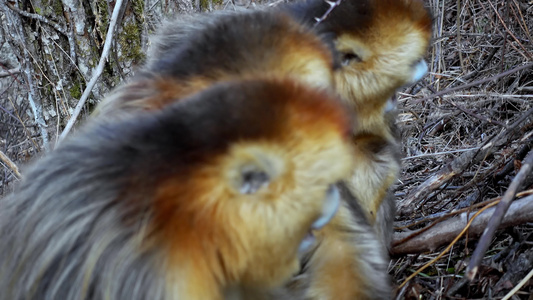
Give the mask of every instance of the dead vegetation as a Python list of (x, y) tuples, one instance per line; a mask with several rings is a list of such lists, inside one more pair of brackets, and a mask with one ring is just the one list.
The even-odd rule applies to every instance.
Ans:
[[(393, 250), (396, 258), (391, 265), (391, 272), (400, 286), (398, 299), (474, 299), (503, 297), (533, 269), (532, 231), (533, 227), (533, 198), (529, 195), (532, 191), (533, 176), (526, 176), (515, 192), (519, 192), (502, 225), (503, 229), (496, 232), (473, 281), (466, 281), (466, 269), (481, 234), (495, 209), (486, 207), (497, 202), (509, 188), (527, 154), (531, 152), (533, 125), (533, 49), (531, 37), (533, 30), (533, 2), (516, 0), (500, 1), (431, 0), (428, 4), (435, 15), (434, 38), (428, 58), (432, 63), (431, 72), (421, 83), (399, 94), (401, 112), (398, 124), (403, 131), (403, 144), (406, 155), (400, 180), (395, 191), (398, 201), (399, 212)], [(513, 299), (528, 299), (531, 287), (527, 281)], [(467, 223), (480, 209), (488, 208), (474, 220), (469, 230), (465, 230)], [(428, 264), (418, 275), (406, 282), (407, 277)]]
[[(395, 189), (399, 207), (390, 272), (398, 286), (398, 299), (469, 299), (512, 297), (507, 299), (532, 299), (530, 295), (533, 288), (526, 276), (533, 268), (533, 177), (530, 172), (514, 184), (516, 196), (510, 191), (511, 198), (519, 199), (511, 204), (500, 230), (490, 240), (473, 282), (466, 280), (466, 270), (478, 241), (498, 202), (510, 187), (528, 154), (532, 157), (533, 123), (533, 0), (426, 0), (434, 15), (434, 39), (429, 50), (430, 73), (422, 82), (399, 93), (400, 114), (397, 122), (403, 133), (402, 139), (405, 155), (401, 177)], [(42, 148), (38, 125), (31, 115), (30, 103), (22, 98), (13, 98), (9, 95), (28, 94), (28, 88), (13, 57), (2, 57), (0, 75), (0, 148), (1, 152), (0, 194), (8, 191), (5, 186), (19, 178), (17, 165), (22, 165)], [(224, 2), (220, 9), (254, 6), (253, 2)], [(8, 36), (0, 32), (2, 45)], [(20, 62), (24, 56), (16, 55)], [(509, 292), (519, 286), (517, 291)]]

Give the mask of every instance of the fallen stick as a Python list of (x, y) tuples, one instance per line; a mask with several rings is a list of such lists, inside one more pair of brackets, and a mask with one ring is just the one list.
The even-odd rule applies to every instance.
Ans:
[(479, 85), (493, 80), (497, 80), (508, 75), (515, 73), (522, 70), (528, 69), (533, 67), (533, 63), (529, 63), (524, 65), (518, 66), (512, 69), (493, 76), (472, 82), (471, 83), (447, 89), (441, 91), (427, 96), (421, 99), (416, 100), (412, 103), (416, 104), (438, 97), (449, 94), (453, 92), (465, 89), (471, 87), (479, 86)]
[[(434, 226), (430, 229), (413, 238), (394, 246), (391, 250), (391, 255), (401, 255), (428, 252), (433, 252), (439, 247), (443, 246), (451, 242), (462, 230), (467, 223), (470, 215), (471, 216), (476, 212), (465, 212), (456, 217), (449, 219)], [(500, 225), (500, 229), (505, 227), (514, 226), (533, 221), (533, 194), (519, 200), (515, 200), (511, 205)], [(469, 237), (477, 237), (483, 232), (497, 207), (486, 210), (475, 219), (470, 228), (468, 233)], [(393, 243), (400, 241), (413, 234), (415, 232), (402, 232), (400, 233), (395, 233), (393, 237)]]

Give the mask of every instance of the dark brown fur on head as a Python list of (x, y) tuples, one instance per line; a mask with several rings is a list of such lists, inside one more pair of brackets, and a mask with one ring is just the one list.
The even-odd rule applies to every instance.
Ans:
[[(163, 106), (206, 88), (212, 84), (220, 81), (261, 77), (288, 78), (324, 89), (332, 89), (333, 82), (334, 57), (329, 46), (324, 42), (324, 38), (316, 33), (313, 29), (296, 22), (287, 14), (270, 11), (255, 11), (238, 14), (222, 14), (214, 21), (206, 21), (201, 29), (189, 35), (184, 32), (181, 42), (167, 41), (164, 29), (154, 41), (156, 47), (147, 64), (125, 89), (130, 90), (129, 86), (144, 84), (138, 97), (131, 93), (125, 98), (120, 90), (100, 104), (96, 111), (96, 115), (125, 110), (159, 109)], [(165, 26), (182, 26), (171, 22)], [(151, 79), (153, 83), (146, 85), (147, 79)]]
[[(325, 20), (317, 24), (317, 28), (321, 31), (333, 32), (337, 35), (348, 32), (362, 32), (366, 31), (378, 21), (377, 17), (406, 18), (413, 22), (423, 30), (431, 30), (432, 20), (427, 11), (423, 6), (420, 0), (344, 0), (327, 15)], [(302, 22), (313, 24), (317, 22), (316, 18), (322, 17), (331, 6), (324, 1), (316, 0), (305, 0), (303, 1), (296, 1), (285, 5), (282, 9), (288, 12)]]
[[(133, 118), (102, 122), (95, 120), (29, 168), (18, 190), (0, 202), (0, 299), (221, 299), (226, 291), (236, 287), (251, 288), (271, 288), (288, 279), (298, 268), (298, 247), (313, 223), (323, 213), (327, 188), (348, 174), (351, 167), (351, 148), (348, 138), (350, 119), (343, 106), (324, 92), (312, 90), (290, 80), (257, 80), (220, 83), (200, 93), (168, 106), (162, 111), (139, 113)], [(257, 186), (251, 180), (262, 181)]]

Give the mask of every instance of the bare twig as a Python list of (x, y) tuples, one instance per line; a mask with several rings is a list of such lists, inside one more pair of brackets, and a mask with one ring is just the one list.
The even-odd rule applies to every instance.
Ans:
[(14, 174), (18, 179), (22, 178), (22, 176), (20, 173), (18, 168), (14, 162), (6, 155), (1, 151), (0, 152), (0, 160), (2, 160), (6, 165)]
[(533, 268), (514, 288), (507, 294), (501, 299), (503, 300), (507, 300), (509, 299), (521, 289), (533, 276)]
[[(508, 34), (512, 36), (515, 41), (519, 44), (522, 49), (526, 54), (529, 59), (532, 59), (533, 57), (527, 50), (523, 45), (509, 29), (506, 23), (502, 18), (495, 7), (494, 6), (491, 1), (488, 1), (489, 4), (494, 11), (500, 22), (505, 29)], [(506, 1), (506, 5), (509, 5), (509, 1)]]
[[(430, 229), (417, 236), (402, 243), (395, 245), (391, 250), (392, 255), (396, 256), (405, 254), (422, 253), (434, 250), (449, 243), (462, 231), (470, 218), (468, 217), (473, 213), (463, 212), (458, 216), (437, 224)], [(529, 195), (512, 203), (500, 226), (502, 228), (522, 224), (533, 221), (533, 195)], [(471, 225), (468, 231), (470, 237), (475, 237), (480, 235), (486, 227), (496, 207), (487, 210), (480, 214)], [(393, 244), (413, 234), (413, 232), (403, 232), (399, 233), (395, 233), (393, 239)], [(485, 207), (492, 206), (499, 202), (494, 202)]]
[(527, 127), (533, 120), (524, 124), (520, 124), (533, 114), (533, 108), (524, 113), (517, 121), (507, 127), (507, 129), (490, 139), (481, 147), (477, 150), (473, 150), (463, 153), (445, 166), (426, 180), (407, 196), (404, 200), (399, 203), (398, 208), (399, 214), (404, 215), (409, 214), (417, 209), (413, 204), (418, 200), (423, 199), (437, 189), (465, 170), (469, 166), (480, 161), (488, 155), (509, 142), (520, 128)]
[(11, 98), (9, 96), (8, 99), (13, 107), (14, 111), (15, 115), (16, 113), (16, 118), (20, 123), (22, 126), (24, 130), (24, 132), (27, 137), (32, 143), (34, 145), (35, 149), (39, 149), (39, 145), (36, 142), (32, 137), (26, 126), (23, 121), (15, 104)]
[(316, 26), (325, 20), (328, 16), (333, 10), (336, 7), (342, 2), (342, 0), (338, 0), (334, 2), (332, 1), (325, 0), (324, 2), (325, 2), (330, 5), (330, 6), (326, 12), (319, 18), (315, 18), (316, 23), (313, 25)]
[(21, 50), (24, 58), (23, 67), (23, 74), (29, 88), (28, 100), (33, 113), (35, 122), (37, 123), (41, 132), (41, 136), (43, 140), (43, 146), (47, 151), (49, 148), (49, 141), (47, 129), (47, 125), (44, 119), (42, 111), (42, 107), (39, 95), (35, 87), (33, 80), (33, 74), (35, 74), (31, 61), (29, 51), (26, 47), (27, 42), (24, 35), (21, 31), (23, 27), (22, 22), (19, 16), (15, 15), (5, 2), (0, 2), (0, 7), (4, 12), (11, 25), (11, 34)]
[(417, 104), (427, 100), (442, 96), (446, 94), (450, 93), (471, 87), (477, 86), (484, 83), (499, 79), (506, 76), (517, 72), (526, 69), (533, 67), (533, 63), (530, 63), (523, 65), (490, 77), (483, 79), (475, 81), (471, 83), (447, 89), (441, 91), (430, 95), (421, 99), (413, 101), (413, 104)]
[(91, 79), (87, 85), (72, 115), (60, 136), (58, 142), (61, 142), (68, 134), (72, 128), (78, 117), (96, 82), (103, 71), (106, 60), (110, 50), (120, 9), (122, 5), (122, 0), (117, 0), (114, 7), (112, 17), (109, 26), (102, 54), (98, 65), (93, 74)]
[(504, 128), (508, 127), (507, 126), (501, 122), (479, 115), (457, 104), (455, 101), (451, 100), (450, 99), (449, 103), (466, 114), (483, 121), (489, 123), (498, 125)]
[(461, 0), (456, 0), (457, 11), (456, 20), (456, 27), (457, 25), (456, 36), (458, 49), (459, 59), (462, 73), (463, 72), (465, 71), (465, 67), (464, 62), (462, 50), (461, 35), (461, 10), (462, 12), (461, 5)]
[(421, 158), (426, 157), (430, 157), (440, 155), (452, 154), (454, 153), (465, 152), (479, 149), (479, 147), (474, 147), (472, 148), (464, 149), (460, 149), (448, 151), (439, 152), (431, 153), (426, 153), (418, 155), (402, 158), (402, 161), (406, 161), (407, 160)]
[(501, 200), (490, 220), (473, 254), (466, 271), (466, 274), (469, 280), (473, 279), (477, 273), (479, 265), (485, 254), (491, 242), (495, 232), (501, 223), (519, 188), (526, 177), (531, 171), (533, 163), (533, 150), (531, 150), (524, 160), (520, 170), (511, 183)]
[(477, 68), (477, 70), (470, 73), (460, 78), (464, 81), (466, 81), (476, 76), (480, 73), (480, 70), (485, 70), (489, 63), (493, 58), (498, 51), (503, 45), (503, 39), (499, 46), (494, 47), (489, 54), (484, 60), (482, 64)]
[[(518, 4), (516, 0), (513, 0), (513, 4), (516, 6), (518, 14), (520, 15), (519, 23), (522, 28), (526, 34), (530, 42), (532, 39), (532, 37), (530, 33), (527, 25), (523, 15)], [(513, 11), (514, 13), (514, 8)], [(517, 18), (518, 20), (518, 15)]]
[[(499, 201), (502, 197), (498, 197), (478, 203), (462, 208), (449, 211), (440, 212), (430, 215), (415, 219), (408, 222), (395, 223), (394, 230), (400, 230), (410, 228), (417, 225), (436, 220), (437, 223), (441, 222), (452, 217), (462, 213), (471, 211), (474, 209), (485, 206), (495, 201)], [(517, 193), (517, 197), (523, 197), (528, 196), (533, 194), (533, 189), (530, 189)], [(414, 236), (418, 235), (416, 233), (423, 230), (421, 230), (415, 232)], [(402, 243), (401, 241), (396, 244)]]

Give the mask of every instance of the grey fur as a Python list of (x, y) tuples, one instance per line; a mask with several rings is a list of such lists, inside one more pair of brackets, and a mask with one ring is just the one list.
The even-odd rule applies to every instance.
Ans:
[(116, 201), (124, 183), (121, 179), (128, 165), (112, 164), (97, 155), (104, 139), (99, 141), (92, 138), (75, 138), (49, 155), (44, 157), (25, 173), (24, 181), (15, 193), (1, 200), (0, 223), (0, 299), (10, 300), (23, 299), (164, 299), (164, 280), (153, 267), (163, 263), (155, 250), (135, 251), (142, 248), (141, 243), (144, 238), (143, 223), (140, 219), (137, 226), (126, 226), (120, 222), (131, 214), (133, 209), (144, 211), (140, 218), (150, 218), (149, 210), (143, 205), (127, 208)]
[[(378, 219), (382, 215), (387, 222), (383, 224), (383, 228), (373, 228), (369, 225), (363, 212), (356, 200), (350, 194), (343, 194), (346, 203), (350, 205), (351, 210), (354, 215), (353, 223), (341, 230), (349, 231), (350, 244), (357, 245), (359, 252), (353, 261), (357, 263), (362, 273), (369, 277), (368, 284), (365, 288), (367, 299), (390, 299), (391, 293), (390, 278), (387, 273), (388, 259), (386, 248), (380, 243), (381, 239), (377, 234), (387, 234), (386, 228), (391, 227), (394, 214), (394, 205), (389, 206), (378, 213)], [(143, 71), (149, 74), (157, 74), (158, 70), (155, 66), (160, 62), (160, 58), (180, 47), (181, 43), (186, 43), (189, 37), (217, 24), (221, 17), (238, 14), (244, 14), (248, 12), (219, 11), (215, 13), (205, 14), (182, 15), (172, 20), (165, 21), (158, 31), (152, 38), (147, 61)], [(249, 299), (296, 299), (307, 300), (304, 293), (308, 287), (310, 274), (304, 268), (303, 272), (294, 277), (285, 287), (259, 295), (257, 291), (233, 290), (227, 297)], [(138, 91), (127, 87), (123, 91), (119, 90), (112, 97), (128, 99), (142, 98), (143, 93), (151, 94), (150, 89), (140, 86)]]
[[(258, 8), (253, 10), (241, 10), (237, 11), (227, 10), (221, 10), (208, 13), (198, 13), (186, 15), (180, 15), (173, 18), (165, 20), (156, 32), (151, 38), (151, 45), (149, 49), (145, 69), (155, 73), (154, 65), (161, 57), (179, 47), (184, 43), (192, 36), (218, 23), (221, 18), (238, 14), (252, 13), (255, 10), (282, 9), (284, 8), (271, 8), (264, 6), (258, 6)], [(393, 223), (396, 212), (396, 205), (394, 195), (389, 191), (383, 202), (382, 206), (377, 213), (375, 229), (377, 235), (383, 242), (387, 249), (389, 249), (393, 230)], [(387, 141), (386, 149), (381, 150), (387, 153), (379, 153), (378, 155), (387, 159), (387, 161), (380, 162), (376, 162), (376, 167), (383, 167), (381, 173), (388, 175), (390, 172), (389, 164), (401, 165), (401, 159), (398, 129), (395, 123), (397, 112), (395, 107), (390, 111), (384, 112), (385, 116), (390, 126), (390, 131), (395, 140), (393, 141)], [(117, 93), (117, 98), (122, 93)], [(389, 161), (392, 157), (394, 162)], [(132, 94), (128, 99), (134, 97)], [(116, 101), (108, 101), (112, 103)]]
[[(350, 211), (354, 217), (350, 226), (347, 226), (343, 229), (350, 232), (351, 244), (358, 245), (359, 255), (361, 256), (354, 259), (362, 271), (360, 272), (369, 278), (365, 282), (369, 284), (364, 290), (368, 299), (392, 299), (392, 293), (391, 280), (388, 274), (389, 255), (387, 247), (384, 247), (380, 238), (380, 234), (379, 229), (370, 225), (367, 220), (364, 211), (360, 206), (359, 202), (355, 199), (347, 186), (343, 183), (339, 183), (338, 186), (345, 204), (349, 205)], [(389, 225), (392, 227), (392, 222), (385, 225), (387, 229)], [(390, 214), (385, 215), (390, 216)]]
[(154, 35), (150, 37), (150, 45), (147, 52), (147, 59), (144, 66), (148, 69), (151, 69), (153, 63), (157, 62), (164, 54), (179, 46), (188, 39), (188, 37), (208, 27), (213, 26), (218, 22), (221, 17), (229, 16), (237, 14), (247, 13), (246, 10), (237, 11), (229, 10), (216, 10), (209, 13), (202, 13), (184, 14), (178, 15), (171, 19), (164, 19)]
[[(119, 300), (153, 299), (157, 300), (176, 299), (167, 294), (166, 259), (165, 243), (156, 236), (153, 201), (156, 189), (163, 180), (171, 178), (177, 182), (190, 175), (189, 170), (204, 164), (208, 157), (224, 154), (233, 142), (262, 141), (272, 126), (264, 126), (267, 120), (279, 123), (286, 118), (279, 108), (269, 107), (273, 102), (259, 100), (272, 98), (272, 94), (278, 85), (258, 80), (243, 82), (222, 83), (160, 111), (149, 113), (139, 113), (135, 117), (105, 122), (100, 119), (86, 125), (52, 152), (39, 159), (26, 171), (24, 179), (14, 193), (0, 201), (0, 300), (102, 299)], [(249, 101), (252, 96), (260, 97), (261, 90), (264, 95), (256, 101)]]

